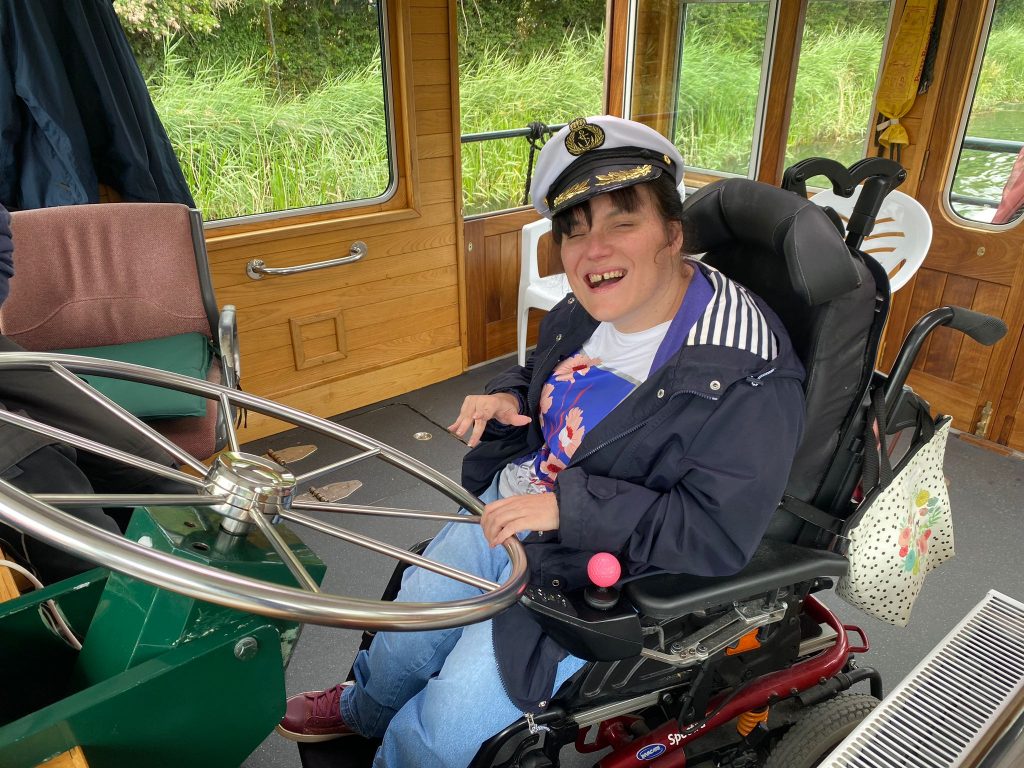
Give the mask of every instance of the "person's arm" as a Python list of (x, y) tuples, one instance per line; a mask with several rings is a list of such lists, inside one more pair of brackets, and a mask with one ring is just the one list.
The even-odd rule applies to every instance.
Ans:
[(632, 573), (651, 567), (700, 575), (729, 575), (741, 569), (753, 554), (784, 491), (803, 425), (803, 395), (797, 379), (779, 379), (755, 388), (738, 383), (694, 437), (684, 456), (680, 443), (668, 438), (647, 482), (678, 478), (666, 493), (643, 485), (589, 474), (579, 465), (560, 471), (555, 488), (558, 500), (560, 541), (565, 546), (588, 551), (607, 551), (618, 554)]

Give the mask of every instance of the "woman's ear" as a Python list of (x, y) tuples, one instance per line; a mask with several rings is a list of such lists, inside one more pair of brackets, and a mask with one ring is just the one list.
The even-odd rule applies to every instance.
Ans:
[(670, 247), (680, 252), (682, 251), (683, 241), (683, 233), (682, 222), (675, 220), (670, 220), (666, 226), (666, 236)]

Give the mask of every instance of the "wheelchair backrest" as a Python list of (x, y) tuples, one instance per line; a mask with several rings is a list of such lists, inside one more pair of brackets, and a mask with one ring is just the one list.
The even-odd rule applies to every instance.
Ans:
[[(888, 289), (884, 273), (870, 260), (848, 247), (832, 221), (822, 209), (795, 193), (746, 179), (728, 179), (706, 186), (688, 198), (684, 207), (685, 247), (688, 253), (703, 253), (702, 260), (759, 294), (781, 318), (805, 367), (805, 431), (792, 468), (786, 495), (842, 517), (858, 474), (865, 399), (888, 306)], [(803, 521), (780, 507), (766, 536), (792, 541), (802, 540)]]

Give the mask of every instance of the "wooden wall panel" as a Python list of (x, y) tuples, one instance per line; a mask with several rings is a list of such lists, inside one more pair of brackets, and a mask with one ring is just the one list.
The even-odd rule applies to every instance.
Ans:
[[(392, 51), (393, 110), (399, 170), (399, 190), (391, 201), (346, 210), (279, 219), (270, 223), (209, 230), (206, 237), (218, 302), (238, 307), (243, 385), (247, 390), (322, 415), (332, 415), (460, 373), (463, 368), (463, 331), (460, 186), (457, 117), (457, 79), (453, 57), (454, 0), (388, 0), (389, 40)], [(245, 264), (255, 257), (274, 267), (292, 266), (341, 257), (357, 239), (367, 243), (368, 255), (360, 262), (324, 270), (252, 281), (245, 275)], [(273, 421), (251, 416), (242, 440), (253, 439), (278, 429)]]

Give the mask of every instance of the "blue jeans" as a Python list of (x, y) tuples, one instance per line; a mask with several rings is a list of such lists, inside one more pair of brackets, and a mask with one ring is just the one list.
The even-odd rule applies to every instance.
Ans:
[[(384, 738), (373, 764), (374, 768), (454, 768), (468, 765), (482, 742), (523, 715), (506, 695), (494, 655), (491, 620), (459, 628), (409, 633), (379, 632), (368, 650), (359, 652), (354, 665), (356, 684), (346, 689), (341, 699), (341, 714), (347, 724), (366, 737)], [(490, 548), (477, 524), (448, 523), (428, 547), (425, 554), (432, 559), (498, 582), (508, 577), (511, 567), (503, 547)], [(479, 589), (413, 566), (404, 575), (397, 601), (434, 602), (468, 598), (479, 594)], [(586, 662), (569, 655), (558, 666), (553, 692)], [(496, 483), (481, 498), (485, 503), (498, 499)]]

